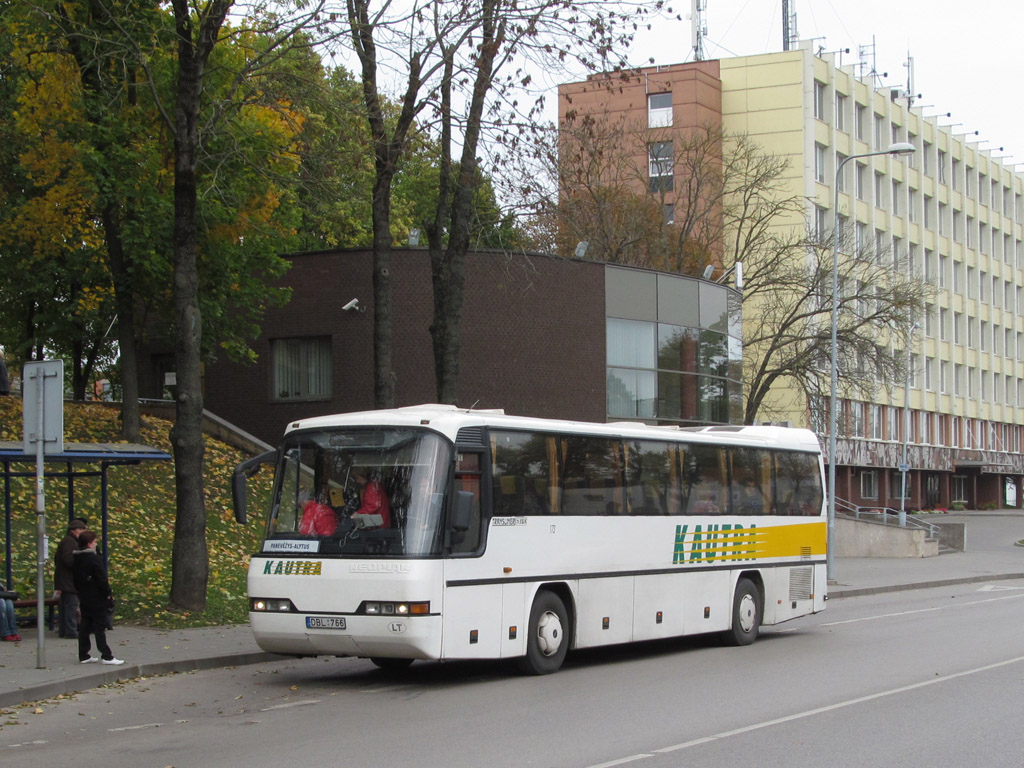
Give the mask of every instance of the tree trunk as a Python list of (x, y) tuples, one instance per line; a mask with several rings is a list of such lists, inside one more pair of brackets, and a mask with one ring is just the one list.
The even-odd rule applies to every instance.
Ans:
[[(432, 237), (431, 254), (435, 311), (431, 331), (434, 350), (438, 402), (457, 404), (465, 271), (465, 260), (470, 244), (470, 221), (472, 216), (474, 191), (479, 184), (477, 152), (486, 97), (493, 83), (493, 64), (504, 40), (505, 23), (496, 19), (497, 5), (491, 0), (481, 3), (482, 33), (472, 97), (465, 126), (458, 181), (450, 192), (445, 185), (439, 192), (439, 206), (447, 206), (450, 194), (450, 220), (447, 246), (442, 252)], [(442, 138), (444, 152), (449, 152), (450, 138)], [(451, 69), (445, 69), (446, 79), (451, 77)], [(442, 98), (448, 95), (443, 88)]]
[[(199, 142), (198, 126), (204, 60), (215, 40), (218, 23), (210, 31), (211, 16), (204, 18), (198, 49), (193, 40), (189, 4), (183, 0), (175, 0), (174, 8), (178, 38), (178, 72), (175, 118), (174, 226), (173, 231), (174, 282), (173, 289), (176, 326), (175, 370), (177, 388), (176, 419), (172, 434), (176, 482), (177, 511), (172, 559), (172, 581), (170, 600), (177, 607), (193, 611), (205, 610), (209, 571), (203, 484), (202, 394), (200, 372), (202, 323), (198, 300), (196, 167)], [(209, 48), (203, 48), (204, 38)]]
[(121, 432), (123, 438), (130, 442), (140, 442), (141, 436), (135, 307), (135, 300), (123, 247), (118, 206), (112, 200), (104, 208), (103, 221), (115, 297), (117, 336), (120, 356), (119, 363), (122, 389)]
[(382, 173), (379, 169), (375, 183), (372, 202), (373, 248), (374, 329), (373, 334), (374, 358), (375, 407), (382, 409), (393, 408), (395, 404), (395, 384), (392, 363), (392, 343), (390, 262), (392, 242), (390, 227), (390, 204), (392, 174)]

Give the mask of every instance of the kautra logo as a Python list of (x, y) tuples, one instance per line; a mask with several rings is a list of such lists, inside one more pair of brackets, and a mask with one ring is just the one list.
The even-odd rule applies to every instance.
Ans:
[(321, 575), (322, 571), (322, 561), (280, 560), (275, 562), (274, 560), (269, 560), (265, 563), (263, 575), (294, 575), (317, 576)]
[(735, 562), (756, 559), (756, 551), (757, 525), (745, 527), (737, 524), (723, 524), (695, 525), (692, 529), (687, 525), (676, 525), (675, 542), (673, 556), (673, 564), (709, 563), (719, 560)]

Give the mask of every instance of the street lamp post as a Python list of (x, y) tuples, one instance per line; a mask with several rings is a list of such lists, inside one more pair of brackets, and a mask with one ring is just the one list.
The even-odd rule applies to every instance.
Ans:
[(913, 323), (908, 336), (907, 355), (907, 369), (905, 383), (905, 398), (903, 416), (903, 433), (902, 460), (899, 468), (901, 473), (901, 491), (899, 517), (899, 527), (906, 527), (906, 520), (905, 501), (907, 494), (907, 475), (909, 468), (907, 457), (909, 434), (910, 430), (909, 407), (912, 361), (912, 354), (910, 345), (914, 333), (919, 329), (919, 323)]
[(837, 408), (838, 364), (837, 353), (838, 313), (839, 216), (838, 212), (840, 175), (846, 163), (855, 159), (890, 154), (895, 156), (912, 154), (915, 150), (914, 145), (908, 142), (897, 142), (883, 150), (846, 156), (837, 166), (834, 182), (832, 300), (830, 376), (829, 449), (828, 451), (829, 471), (826, 573), (828, 582), (834, 581), (835, 508), (836, 486), (836, 436), (838, 419)]

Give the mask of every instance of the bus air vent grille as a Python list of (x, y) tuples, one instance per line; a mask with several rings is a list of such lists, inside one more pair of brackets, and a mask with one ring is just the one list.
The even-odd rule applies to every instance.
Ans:
[(483, 427), (464, 427), (459, 430), (457, 435), (456, 442), (459, 445), (473, 446), (476, 447), (484, 445), (484, 431)]
[(813, 587), (813, 569), (809, 567), (790, 568), (789, 601), (810, 599)]

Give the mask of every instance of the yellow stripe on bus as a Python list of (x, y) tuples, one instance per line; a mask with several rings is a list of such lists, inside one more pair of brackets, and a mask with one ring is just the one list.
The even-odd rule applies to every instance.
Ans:
[(792, 558), (824, 555), (826, 551), (827, 527), (825, 522), (770, 526), (730, 527), (723, 530), (717, 524), (692, 526), (687, 525), (677, 526), (673, 563), (680, 564), (705, 563), (719, 561), (747, 561), (771, 558)]

